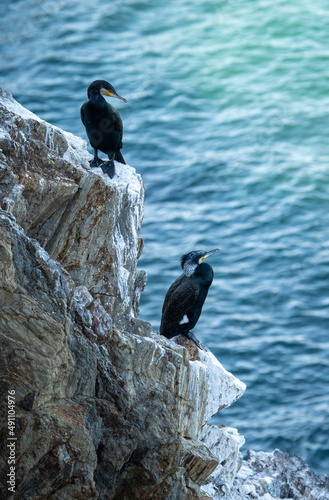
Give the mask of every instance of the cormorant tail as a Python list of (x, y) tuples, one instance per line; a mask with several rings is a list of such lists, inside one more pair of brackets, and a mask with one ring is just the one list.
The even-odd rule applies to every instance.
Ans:
[(116, 152), (115, 156), (115, 160), (123, 164), (127, 164), (126, 163), (122, 155), (120, 150)]

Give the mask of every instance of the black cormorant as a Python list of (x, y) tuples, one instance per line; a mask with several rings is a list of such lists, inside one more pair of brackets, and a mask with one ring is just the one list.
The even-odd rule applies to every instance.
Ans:
[[(122, 144), (123, 126), (121, 117), (117, 110), (104, 99), (103, 95), (114, 97), (119, 99), (127, 103), (126, 99), (117, 94), (113, 86), (109, 83), (103, 80), (95, 80), (88, 88), (87, 94), (89, 100), (84, 103), (81, 108), (81, 119), (85, 127), (91, 145), (94, 149), (94, 158), (90, 163), (91, 167), (101, 166), (103, 172), (108, 174), (112, 179), (115, 173), (114, 160), (126, 164), (120, 151)], [(98, 150), (108, 155), (109, 161), (103, 162), (97, 155)]]
[(197, 346), (202, 349), (199, 342), (195, 336), (191, 331), (196, 324), (199, 318), (210, 286), (213, 280), (213, 270), (211, 266), (203, 262), (206, 257), (218, 251), (218, 248), (210, 251), (193, 251), (181, 257), (181, 265), (183, 269), (183, 273), (180, 277), (176, 279), (167, 292), (163, 306), (160, 329), (160, 333), (168, 338), (181, 334), (194, 341)]

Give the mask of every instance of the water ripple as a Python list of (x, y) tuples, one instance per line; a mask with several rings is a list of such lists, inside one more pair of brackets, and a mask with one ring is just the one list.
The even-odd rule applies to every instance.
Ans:
[(244, 397), (216, 418), (216, 422), (238, 427), (247, 439), (247, 447), (271, 451), (275, 447), (300, 455), (318, 472), (329, 472), (328, 430), (329, 410), (327, 391), (329, 380), (328, 306), (329, 252), (328, 206), (329, 184), (329, 146), (327, 135), (329, 110), (327, 49), (329, 41), (327, 4), (323, 0), (291, 2), (263, 0), (255, 2), (205, 0), (201, 2), (162, 0), (95, 0), (93, 4), (76, 0), (15, 0), (0, 14), (1, 44), (1, 85), (13, 93), (21, 103), (47, 120), (85, 138), (85, 132), (79, 118), (79, 107), (86, 98), (86, 88), (94, 78), (107, 78), (128, 100), (128, 104), (116, 103), (124, 121), (124, 156), (144, 177), (146, 188), (145, 218), (142, 232), (146, 245), (139, 265), (148, 271), (149, 280), (141, 302), (142, 316), (158, 328), (164, 295), (171, 282), (179, 275), (179, 256), (194, 248), (221, 247), (221, 253), (210, 258), (216, 274), (202, 316), (195, 330), (197, 336), (211, 348), (225, 366), (247, 383), (248, 389)]

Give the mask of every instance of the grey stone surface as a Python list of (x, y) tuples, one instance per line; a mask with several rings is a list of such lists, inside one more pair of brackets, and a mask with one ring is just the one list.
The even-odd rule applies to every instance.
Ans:
[[(98, 169), (90, 171), (85, 142), (51, 126), (20, 106), (8, 93), (0, 94), (0, 162), (0, 282), (1, 396), (5, 401), (8, 390), (15, 389), (16, 407), (16, 498), (83, 499), (192, 499), (200, 497), (200, 486), (216, 468), (221, 458), (220, 451), (208, 436), (207, 443), (202, 438), (202, 429), (211, 416), (232, 403), (244, 393), (245, 385), (224, 369), (207, 348), (201, 354), (192, 342), (184, 338), (169, 342), (138, 317), (139, 296), (146, 282), (145, 272), (135, 268), (143, 246), (139, 236), (144, 204), (144, 189), (141, 177), (129, 166), (117, 165), (115, 178), (111, 180)], [(4, 426), (1, 433), (1, 481), (5, 485), (7, 464), (6, 431)], [(1, 422), (6, 422), (6, 408), (1, 406)], [(236, 448), (236, 461), (241, 460)], [(4, 489), (1, 498), (8, 498)]]
[(212, 500), (248, 500), (252, 499), (269, 500), (283, 499), (294, 500), (329, 500), (329, 481), (328, 477), (324, 475), (318, 476), (313, 472), (301, 458), (288, 454), (277, 449), (270, 453), (249, 451), (248, 454), (249, 458), (243, 464), (233, 484), (231, 491), (225, 495), (213, 482), (203, 488)]
[(167, 340), (152, 329), (151, 325), (139, 319), (139, 298), (146, 282), (146, 273), (136, 267), (144, 244), (139, 235), (143, 215), (144, 189), (141, 177), (128, 165), (116, 165), (117, 175), (111, 180), (98, 169), (90, 170), (85, 142), (45, 122), (18, 104), (9, 93), (0, 91), (0, 391), (1, 395), (0, 472), (1, 484), (6, 486), (8, 469), (8, 435), (6, 402), (9, 390), (15, 390), (15, 493), (11, 495), (3, 485), (0, 498), (67, 500), (77, 499), (164, 500), (223, 499), (232, 500), (291, 498), (296, 499), (325, 500), (329, 498), (327, 477), (316, 477), (300, 459), (276, 451), (271, 454), (251, 452), (249, 461), (242, 464), (240, 449), (245, 439), (234, 429), (209, 425), (210, 417), (239, 399), (246, 386), (226, 370), (206, 347), (201, 353), (194, 343), (183, 337)]
[(113, 180), (101, 174), (101, 169), (90, 170), (88, 162), (89, 157), (85, 141), (50, 125), (18, 104), (8, 92), (0, 91), (0, 145), (2, 153), (0, 159), (1, 208), (10, 212), (28, 237), (37, 239), (40, 245), (69, 272), (76, 285), (85, 286), (106, 308), (113, 320), (123, 323), (127, 316), (138, 316), (139, 294), (145, 284), (145, 275), (135, 270), (143, 242), (139, 237), (144, 205), (144, 186), (141, 178), (132, 167), (117, 164), (117, 174)]

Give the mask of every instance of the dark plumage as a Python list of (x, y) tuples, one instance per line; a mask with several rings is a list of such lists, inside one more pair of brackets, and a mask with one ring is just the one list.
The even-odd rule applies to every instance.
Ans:
[(163, 306), (160, 329), (160, 333), (166, 337), (171, 338), (180, 334), (184, 335), (194, 341), (197, 346), (202, 349), (198, 340), (191, 331), (196, 324), (201, 314), (203, 305), (207, 296), (208, 290), (213, 280), (213, 270), (211, 266), (202, 262), (206, 257), (218, 251), (218, 248), (208, 252), (202, 251), (193, 251), (185, 255), (181, 259), (181, 265), (184, 271), (179, 278), (176, 279), (167, 292)]
[[(103, 172), (108, 174), (112, 179), (115, 172), (114, 163), (114, 159), (124, 164), (125, 162), (120, 151), (122, 144), (123, 127), (122, 120), (118, 111), (105, 100), (103, 95), (115, 97), (125, 102), (128, 102), (123, 97), (119, 96), (111, 84), (103, 80), (95, 80), (89, 87), (87, 92), (89, 100), (84, 103), (81, 108), (81, 120), (85, 127), (91, 145), (94, 149), (94, 158), (90, 163), (91, 167), (101, 166)], [(109, 156), (109, 161), (103, 162), (97, 155), (98, 149)]]

